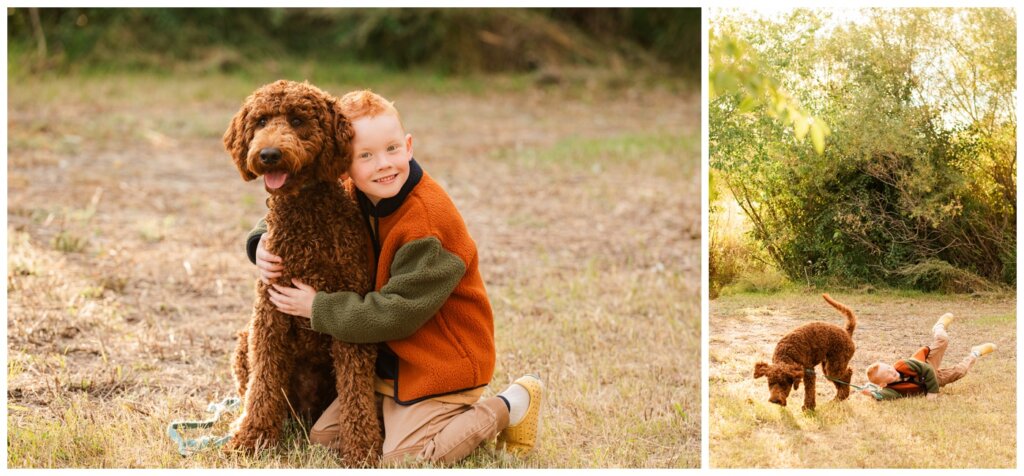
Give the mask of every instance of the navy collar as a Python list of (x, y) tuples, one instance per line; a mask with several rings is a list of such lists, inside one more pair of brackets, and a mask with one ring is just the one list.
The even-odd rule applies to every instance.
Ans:
[(379, 218), (386, 217), (398, 210), (408, 196), (420, 181), (423, 176), (423, 171), (414, 158), (409, 161), (409, 175), (405, 183), (399, 192), (393, 197), (382, 199), (375, 206), (370, 199), (361, 191), (356, 188), (356, 194), (361, 210), (366, 217), (373, 216)]

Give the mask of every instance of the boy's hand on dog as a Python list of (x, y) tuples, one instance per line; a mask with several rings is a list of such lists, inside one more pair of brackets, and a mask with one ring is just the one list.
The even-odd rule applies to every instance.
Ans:
[(288, 314), (307, 318), (311, 318), (313, 301), (316, 295), (317, 291), (313, 288), (293, 278), (292, 283), (297, 287), (293, 287), (280, 286), (274, 283), (268, 290), (271, 302), (282, 312)]
[(311, 287), (297, 280), (291, 280), (296, 287), (280, 286), (276, 284), (271, 284), (270, 280), (281, 276), (283, 271), (282, 259), (266, 250), (264, 243), (271, 236), (269, 231), (262, 235), (258, 243), (256, 253), (256, 264), (259, 271), (260, 278), (264, 283), (272, 286), (268, 291), (271, 301), (280, 311), (284, 313), (309, 319), (312, 313), (312, 304), (317, 291)]
[(264, 243), (270, 236), (269, 230), (260, 237), (256, 251), (256, 263), (261, 281), (265, 284), (270, 284), (270, 280), (281, 276), (283, 270), (282, 259), (278, 256), (272, 254), (266, 250)]

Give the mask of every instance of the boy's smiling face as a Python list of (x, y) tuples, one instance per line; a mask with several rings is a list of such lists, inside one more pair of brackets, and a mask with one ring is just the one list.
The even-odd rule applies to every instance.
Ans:
[(352, 121), (354, 136), (352, 143), (353, 157), (349, 174), (355, 185), (362, 192), (375, 204), (384, 199), (394, 197), (401, 190), (409, 175), (409, 163), (413, 155), (412, 138), (411, 134), (406, 134), (398, 118), (390, 113), (381, 115), (364, 117)]

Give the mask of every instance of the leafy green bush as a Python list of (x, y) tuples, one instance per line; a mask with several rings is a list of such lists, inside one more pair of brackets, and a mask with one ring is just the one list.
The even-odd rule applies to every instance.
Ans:
[(811, 114), (827, 123), (832, 132), (821, 155), (772, 114), (770, 102), (750, 105), (742, 91), (726, 91), (711, 102), (710, 160), (754, 226), (751, 235), (792, 281), (871, 283), (955, 292), (979, 289), (981, 281), (1015, 284), (1016, 153), (1014, 103), (1015, 74), (999, 69), (1015, 63), (1014, 13), (1004, 9), (864, 10), (864, 20), (821, 31), (830, 14), (799, 9), (781, 20), (735, 17), (717, 23), (721, 38), (739, 38), (756, 51), (757, 64), (742, 65), (779, 80)]

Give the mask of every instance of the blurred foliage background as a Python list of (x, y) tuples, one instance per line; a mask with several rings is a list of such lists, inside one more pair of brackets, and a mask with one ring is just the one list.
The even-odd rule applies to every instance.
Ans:
[[(815, 286), (890, 286), (940, 292), (976, 292), (1016, 285), (1016, 21), (1013, 9), (934, 9), (798, 10), (770, 17), (728, 12), (712, 19), (709, 80), (715, 93), (710, 105), (710, 163), (712, 170), (710, 257), (711, 295), (735, 282), (750, 290), (774, 290), (784, 281)], [(809, 130), (813, 141), (802, 140)], [(817, 133), (814, 124), (826, 124)]]
[(543, 8), (531, 9), (252, 9), (192, 8), (175, 9), (43, 8), (9, 8), (8, 13), (9, 68), (13, 74), (27, 75), (45, 72), (67, 74), (106, 71), (143, 70), (176, 73), (233, 72), (283, 57), (322, 61), (370, 63), (393, 70), (425, 69), (442, 74), (549, 72), (564, 67), (593, 67), (623, 71), (642, 70), (699, 84), (701, 48), (700, 9)]

